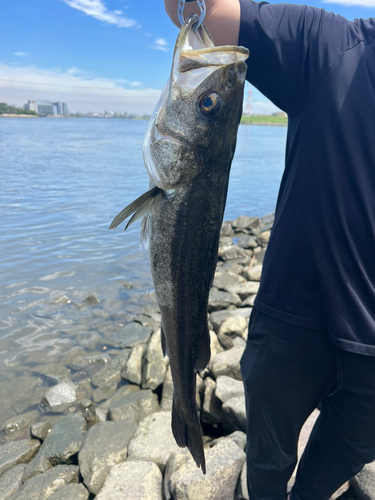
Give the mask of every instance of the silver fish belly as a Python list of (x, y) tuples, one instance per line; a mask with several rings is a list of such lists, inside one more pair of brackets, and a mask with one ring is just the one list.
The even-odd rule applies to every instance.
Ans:
[(150, 189), (116, 216), (110, 227), (115, 227), (132, 215), (126, 227), (142, 217), (141, 241), (148, 241), (152, 276), (161, 315), (162, 349), (169, 357), (174, 389), (172, 412), (172, 431), (178, 445), (189, 449), (197, 465), (205, 473), (206, 469), (201, 429), (195, 397), (196, 389), (196, 374), (207, 366), (210, 356), (210, 339), (207, 322), (208, 298), (216, 267), (220, 231), (225, 207), (231, 164), (235, 149), (237, 132), (242, 110), (243, 90), (246, 72), (247, 49), (234, 46), (215, 47), (204, 24), (194, 31), (197, 18), (193, 14), (183, 25), (176, 43), (171, 74), (148, 126), (144, 142), (144, 158), (150, 179)]

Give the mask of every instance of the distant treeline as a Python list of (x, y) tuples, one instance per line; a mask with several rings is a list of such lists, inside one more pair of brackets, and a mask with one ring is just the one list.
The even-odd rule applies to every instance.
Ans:
[(288, 121), (288, 120), (287, 116), (283, 116), (261, 115), (251, 115), (249, 116), (242, 116), (241, 123), (246, 124), (274, 124), (287, 125)]
[(5, 114), (10, 114), (36, 115), (38, 114), (33, 111), (27, 111), (21, 108), (16, 107), (9, 105), (5, 103), (0, 103), (0, 115)]

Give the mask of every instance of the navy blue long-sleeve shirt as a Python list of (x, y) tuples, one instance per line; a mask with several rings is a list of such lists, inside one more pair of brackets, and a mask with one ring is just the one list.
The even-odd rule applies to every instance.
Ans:
[(289, 115), (285, 167), (277, 203), (275, 221), (265, 258), (261, 283), (255, 306), (263, 312), (289, 323), (328, 331), (333, 343), (342, 349), (375, 356), (375, 19), (351, 21), (322, 9), (286, 4), (255, 3), (251, 0), (241, 0), (241, 18), (239, 44), (249, 48), (247, 80)]

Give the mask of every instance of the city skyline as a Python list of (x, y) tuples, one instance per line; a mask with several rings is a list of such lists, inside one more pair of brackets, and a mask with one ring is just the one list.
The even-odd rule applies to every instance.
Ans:
[[(0, 11), (7, 22), (3, 24), (0, 36), (0, 101), (21, 107), (30, 100), (65, 101), (72, 112), (93, 110), (99, 112), (109, 109), (127, 113), (150, 114), (158, 99), (161, 89), (169, 75), (174, 44), (179, 30), (171, 22), (165, 12), (162, 2), (141, 2), (134, 0), (32, 0), (17, 0), (13, 2), (2, 2)], [(375, 0), (313, 0), (308, 4), (331, 10), (350, 19), (374, 16)], [(253, 111), (260, 114), (276, 112), (277, 108), (254, 88), (253, 90)]]

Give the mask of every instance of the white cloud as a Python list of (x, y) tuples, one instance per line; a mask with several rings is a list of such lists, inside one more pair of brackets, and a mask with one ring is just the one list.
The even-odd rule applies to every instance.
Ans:
[(160, 89), (145, 89), (139, 88), (142, 82), (125, 79), (111, 79), (93, 76), (86, 72), (75, 67), (65, 71), (58, 69), (44, 69), (33, 66), (12, 66), (0, 63), (0, 101), (21, 106), (29, 100), (50, 100), (67, 102), (70, 111), (101, 111), (108, 110), (125, 111), (138, 114), (151, 113), (155, 106), (160, 94)]
[(161, 38), (156, 38), (153, 46), (152, 49), (157, 50), (165, 51), (169, 51), (169, 45), (165, 39)]
[(28, 54), (25, 52), (16, 52), (14, 53), (13, 54), (13, 55), (18, 56), (24, 56)]
[(83, 12), (87, 15), (99, 20), (107, 23), (116, 25), (118, 27), (133, 27), (139, 24), (135, 20), (128, 18), (124, 16), (122, 10), (109, 11), (103, 1), (104, 0), (62, 0), (68, 5), (73, 8)]
[(339, 4), (344, 6), (348, 6), (369, 7), (375, 7), (375, 0), (323, 0), (323, 3), (332, 3)]

